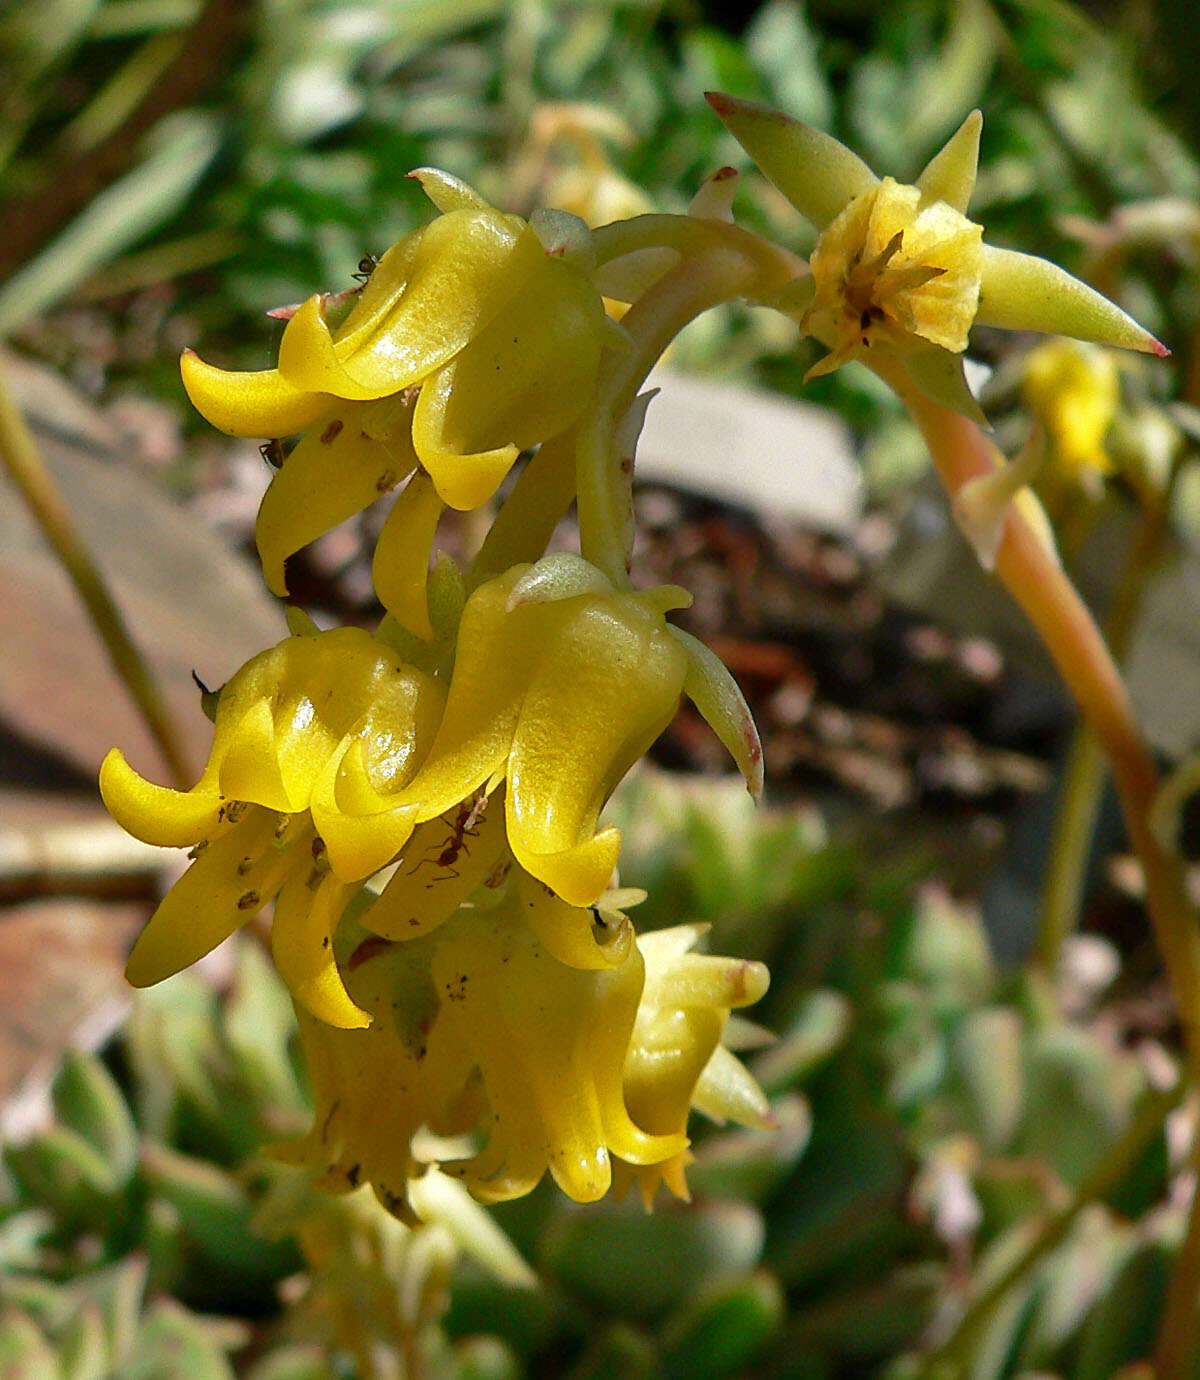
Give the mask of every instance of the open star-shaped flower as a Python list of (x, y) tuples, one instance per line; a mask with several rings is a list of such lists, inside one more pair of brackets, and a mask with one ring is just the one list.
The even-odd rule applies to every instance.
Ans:
[(829, 352), (810, 373), (826, 373), (851, 359), (887, 355), (900, 360), (916, 384), (936, 401), (979, 419), (981, 414), (963, 379), (962, 358), (972, 324), (1050, 333), (1162, 355), (1169, 351), (1124, 311), (1058, 266), (1042, 258), (985, 243), (981, 227), (966, 215), (976, 182), (982, 116), (974, 110), (910, 186), (877, 176), (859, 157), (833, 137), (763, 105), (710, 92), (708, 102), (760, 169), (820, 233), (811, 257), (811, 276), (792, 285), (781, 300)]

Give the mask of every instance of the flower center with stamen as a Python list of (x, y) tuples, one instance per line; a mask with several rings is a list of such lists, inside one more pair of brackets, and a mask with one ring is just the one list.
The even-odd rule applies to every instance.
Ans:
[(982, 229), (943, 201), (921, 206), (919, 189), (887, 178), (849, 203), (822, 234), (810, 258), (815, 293), (801, 320), (801, 327), (826, 345), (831, 352), (809, 371), (809, 377), (825, 374), (876, 346), (901, 351), (937, 346), (961, 353), (978, 307), (982, 262)]

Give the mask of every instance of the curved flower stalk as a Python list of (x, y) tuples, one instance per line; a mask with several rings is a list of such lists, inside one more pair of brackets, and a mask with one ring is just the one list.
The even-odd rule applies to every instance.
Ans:
[(274, 478), (259, 514), (256, 534), (267, 583), (276, 594), (286, 594), (284, 563), (288, 556), (421, 468), (431, 482), (401, 496), (389, 521), (406, 532), (386, 532), (381, 544), (386, 589), (386, 552), (405, 548), (413, 526), (431, 533), (442, 504), (464, 509), (477, 507), (491, 496), (519, 453), (564, 430), (580, 415), (594, 386), (600, 351), (612, 325), (585, 267), (587, 228), (578, 223), (584, 254), (566, 253), (558, 241), (548, 250), (528, 222), (493, 209), (460, 181), (430, 168), (413, 173), (443, 214), (400, 241), (382, 257), (346, 319), (335, 328), (327, 319), (326, 299), (314, 295), (293, 313), (283, 333), (277, 368), (254, 373), (226, 372), (204, 363), (189, 350), (182, 359), (183, 381), (196, 408), (219, 429), (238, 435), (278, 437), (306, 432)]
[(809, 372), (826, 373), (853, 358), (893, 360), (930, 398), (979, 421), (983, 417), (963, 377), (961, 359), (972, 324), (1046, 332), (1162, 355), (1167, 349), (1121, 309), (1050, 261), (984, 243), (982, 228), (966, 216), (976, 180), (982, 116), (975, 110), (910, 186), (876, 176), (858, 156), (834, 138), (770, 108), (712, 92), (708, 102), (766, 176), (821, 233), (811, 257), (812, 278), (781, 297), (779, 304), (798, 315), (801, 326), (831, 352)]
[(296, 999), (319, 1018), (336, 1025), (362, 1025), (369, 1018), (347, 995), (332, 957), (331, 934), (343, 908), (360, 883), (396, 855), (412, 831), (417, 810), (397, 798), (434, 736), (443, 696), (432, 678), (400, 662), (390, 650), (362, 630), (348, 628), (287, 639), (248, 662), (219, 693), (213, 747), (200, 781), (186, 793), (155, 785), (136, 774), (116, 748), (107, 755), (101, 771), (100, 788), (108, 810), (129, 833), (151, 844), (192, 848), (194, 861), (154, 913), (132, 950), (125, 975), (134, 986), (153, 985), (203, 956), (277, 896), (272, 946), (276, 964)]
[[(462, 1180), (479, 1201), (494, 1202), (527, 1194), (547, 1172), (576, 1201), (594, 1201), (610, 1189), (614, 1172), (645, 1174), (644, 1193), (664, 1179), (686, 1198), (686, 1119), (689, 1100), (752, 1124), (763, 1124), (767, 1105), (748, 1074), (717, 1046), (730, 1009), (759, 999), (766, 987), (766, 970), (756, 963), (685, 955), (700, 933), (696, 925), (634, 941), (629, 921), (618, 910), (571, 908), (526, 874), (517, 872), (492, 908), (462, 907), (436, 930), (406, 943), (391, 943), (348, 918), (338, 932), (337, 947), (351, 997), (374, 1017), (369, 1030), (337, 1030), (300, 1012), (302, 1041), (314, 1075), (314, 1126), (302, 1141), (272, 1149), (277, 1156), (315, 1171), (321, 1186), (343, 1192), (369, 1181), (388, 1210), (411, 1220), (408, 1183), (425, 1171), (412, 1139), (423, 1125), (442, 1137), (472, 1133), (483, 1142), (479, 1152), (459, 1159), (450, 1145), (433, 1143), (443, 1172)], [(683, 1042), (677, 1056), (666, 1048), (674, 1035)]]
[[(714, 95), (709, 102), (761, 169), (819, 230), (812, 294), (798, 290), (779, 298), (837, 356), (863, 358), (893, 388), (922, 432), (942, 481), (953, 500), (967, 491), (968, 505), (997, 518), (992, 531), (975, 532), (976, 543), (1033, 624), (1109, 760), (1129, 834), (1145, 879), (1147, 908), (1173, 989), (1193, 1081), (1200, 1064), (1200, 940), (1180, 858), (1165, 850), (1151, 825), (1160, 777), (1112, 653), (1050, 546), (1021, 484), (1001, 484), (991, 492), (1003, 501), (996, 513), (986, 513), (991, 482), (1006, 462), (976, 424), (982, 417), (966, 386), (957, 342), (970, 320), (1010, 329), (1030, 329), (1163, 356), (1168, 350), (1124, 312), (1085, 284), (1045, 260), (980, 242), (978, 280), (965, 221), (975, 176), (980, 118), (973, 114), (928, 165), (904, 199), (839, 142), (768, 108)], [(1170, 1292), (1156, 1356), (1162, 1373), (1175, 1373), (1196, 1351), (1195, 1248)], [(952, 233), (925, 238), (917, 227), (921, 213), (941, 202), (954, 214), (935, 213)], [(1200, 1242), (1199, 1198), (1186, 1234), (1189, 1248)], [(958, 280), (949, 301), (936, 303), (938, 279)], [(848, 327), (856, 320), (863, 330), (855, 346)]]

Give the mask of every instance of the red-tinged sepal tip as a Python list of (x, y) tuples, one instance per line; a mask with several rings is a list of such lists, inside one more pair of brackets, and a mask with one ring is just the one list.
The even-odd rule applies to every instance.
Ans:
[(818, 230), (823, 230), (857, 196), (875, 186), (878, 180), (869, 167), (853, 152), (834, 137), (760, 103), (743, 100), (715, 92), (706, 94), (707, 102), (759, 169)]
[(1032, 330), (1165, 357), (1167, 348), (1121, 308), (1052, 262), (1032, 255), (983, 244), (984, 258), (977, 323), (1007, 329)]
[(440, 169), (429, 167), (419, 167), (406, 174), (407, 179), (416, 180), (435, 207), (444, 214), (458, 210), (477, 211), (492, 211), (491, 207), (480, 194), (463, 181)]
[(732, 207), (739, 179), (737, 170), (727, 166), (720, 169), (705, 179), (698, 189), (689, 206), (688, 214), (697, 218), (733, 222)]
[[(335, 308), (359, 296), (362, 290), (361, 284), (333, 293), (319, 293), (319, 312), (324, 319), (330, 308)], [(273, 319), (289, 321), (302, 309), (305, 303), (295, 303), (266, 310), (266, 315)]]

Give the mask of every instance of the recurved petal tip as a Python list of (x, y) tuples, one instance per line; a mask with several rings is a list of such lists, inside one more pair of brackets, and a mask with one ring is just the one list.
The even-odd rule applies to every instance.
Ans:
[(518, 820), (510, 812), (508, 825), (510, 846), (520, 865), (570, 905), (585, 908), (594, 905), (608, 888), (618, 862), (621, 834), (617, 828), (610, 826), (575, 845), (556, 852), (537, 852), (530, 848)]
[(491, 206), (470, 186), (455, 176), (440, 169), (424, 166), (409, 171), (405, 178), (417, 181), (438, 210), (445, 214), (457, 210), (492, 210)]
[(192, 403), (208, 422), (224, 432), (237, 436), (274, 437), (294, 435), (305, 428), (328, 408), (330, 401), (325, 395), (291, 385), (274, 369), (246, 372), (222, 370), (205, 362), (192, 349), (184, 349), (180, 362), (182, 381)]
[(151, 844), (169, 847), (188, 847), (206, 837), (216, 826), (221, 799), (217, 791), (198, 786), (187, 792), (181, 792), (149, 782), (130, 766), (119, 749), (114, 748), (104, 757), (99, 776), (99, 787), (104, 804), (117, 823), (134, 837)]

